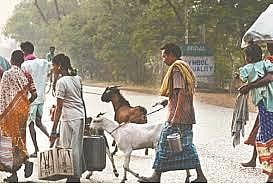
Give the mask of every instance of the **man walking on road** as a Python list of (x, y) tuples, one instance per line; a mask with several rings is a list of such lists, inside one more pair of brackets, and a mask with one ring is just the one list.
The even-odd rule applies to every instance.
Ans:
[[(196, 183), (206, 183), (207, 180), (203, 173), (197, 152), (195, 146), (192, 142), (193, 136), (192, 125), (196, 123), (195, 118), (195, 114), (193, 104), (193, 97), (196, 79), (189, 65), (180, 59), (181, 55), (181, 49), (176, 45), (171, 43), (161, 47), (163, 62), (169, 66), (169, 68), (164, 78), (160, 91), (160, 95), (163, 96), (169, 97), (167, 121), (161, 132), (155, 159), (153, 166), (154, 172), (151, 177), (141, 177), (138, 182), (149, 183), (159, 183), (161, 178), (161, 173), (167, 171), (191, 169), (196, 169), (197, 173), (197, 178), (191, 182)], [(170, 150), (167, 141), (167, 136), (173, 133), (176, 133), (179, 132), (182, 138), (181, 139), (183, 150), (175, 153)]]
[(36, 136), (36, 132), (34, 127), (34, 123), (35, 121), (37, 127), (48, 137), (49, 137), (49, 133), (47, 132), (46, 128), (42, 123), (43, 108), (45, 97), (45, 93), (46, 83), (48, 75), (50, 68), (50, 64), (47, 60), (43, 59), (35, 58), (37, 57), (33, 54), (34, 52), (34, 47), (32, 43), (27, 41), (22, 43), (21, 44), (20, 46), (25, 56), (25, 60), (22, 65), (22, 69), (26, 71), (32, 75), (34, 81), (35, 87), (37, 90), (37, 99), (31, 104), (28, 122), (29, 126), (30, 134), (35, 148), (35, 152), (29, 156), (32, 157), (37, 157), (37, 153), (39, 150), (37, 143)]
[(55, 53), (55, 47), (54, 46), (50, 46), (49, 51), (46, 56), (47, 60), (50, 62), (52, 62), (52, 58), (53, 59), (55, 55), (54, 51)]

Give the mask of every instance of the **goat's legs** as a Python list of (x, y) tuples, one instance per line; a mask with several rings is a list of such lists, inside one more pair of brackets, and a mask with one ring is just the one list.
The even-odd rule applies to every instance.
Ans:
[(131, 156), (132, 151), (133, 150), (129, 151), (126, 153), (124, 153), (125, 159), (124, 157), (124, 162), (123, 166), (124, 170), (124, 175), (122, 181), (121, 179), (121, 183), (124, 183), (127, 179), (127, 172), (129, 169), (130, 158)]
[(190, 178), (191, 174), (190, 176), (190, 170), (188, 169), (186, 169), (186, 174), (187, 174), (186, 178), (185, 183), (190, 183)]
[[(119, 176), (119, 173), (118, 173), (116, 168), (114, 162), (113, 156), (112, 156), (110, 151), (108, 147), (106, 147), (106, 153), (112, 164), (113, 170), (114, 175), (117, 177)], [(90, 179), (91, 175), (92, 177), (93, 171), (89, 171), (88, 176), (87, 174), (86, 179)]]
[(145, 148), (145, 155), (148, 155), (148, 148)]
[[(110, 152), (110, 148), (106, 137), (104, 133), (102, 134), (105, 140), (106, 146), (106, 153), (112, 164), (113, 170), (114, 175), (117, 177), (119, 176), (119, 173), (118, 173), (114, 163), (114, 161), (112, 153)], [(117, 151), (116, 149), (115, 151)]]
[[(126, 171), (127, 171), (136, 177), (136, 178), (141, 179), (141, 178), (138, 173), (135, 172), (129, 168), (130, 159), (131, 153), (126, 155), (125, 156), (124, 167), (123, 165), (124, 169), (126, 175), (127, 174)], [(126, 179), (127, 181), (127, 176), (125, 177)], [(124, 181), (125, 183), (125, 180)]]
[[(108, 157), (111, 162), (113, 168), (113, 172), (116, 177), (120, 176), (119, 175), (119, 173), (118, 173), (116, 168), (115, 165), (112, 153), (111, 154), (107, 139), (104, 133), (101, 135), (104, 137), (106, 145), (106, 153)], [(86, 179), (90, 179), (91, 175), (92, 177), (93, 171), (89, 171), (89, 172), (86, 177)], [(97, 131), (96, 134), (99, 134)], [(117, 151), (116, 149), (115, 151)]]
[(112, 141), (112, 146), (114, 147), (116, 144), (115, 140)]
[(115, 165), (114, 161), (113, 156), (110, 151), (108, 146), (107, 148), (106, 146), (106, 153), (108, 157), (112, 164), (113, 170), (114, 175), (117, 177), (119, 176), (119, 173), (118, 173), (116, 168)]
[(86, 179), (90, 179), (91, 175), (92, 177), (93, 171), (87, 171), (89, 172), (86, 177)]
[(114, 156), (118, 150), (118, 148), (116, 144), (114, 151), (111, 153), (112, 158)]
[(129, 165), (131, 153), (132, 152), (125, 154), (124, 164), (123, 165), (124, 171), (124, 175), (122, 181), (121, 179), (121, 183), (125, 183), (125, 182), (127, 179), (127, 170), (129, 169)]
[(129, 168), (127, 168), (126, 171), (127, 171), (136, 177), (136, 178), (140, 179), (143, 178), (139, 175), (140, 174), (135, 172)]

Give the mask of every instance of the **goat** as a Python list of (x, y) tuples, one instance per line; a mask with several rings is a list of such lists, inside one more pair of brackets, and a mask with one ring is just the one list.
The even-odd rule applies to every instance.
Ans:
[[(112, 136), (117, 143), (118, 148), (123, 152), (125, 157), (123, 166), (124, 170), (124, 175), (121, 181), (123, 184), (127, 179), (127, 171), (136, 177), (140, 179), (139, 174), (133, 171), (129, 168), (130, 158), (132, 151), (145, 148), (156, 148), (159, 140), (161, 131), (165, 123), (155, 124), (143, 124), (125, 123), (119, 124), (118, 122), (110, 120), (104, 117), (99, 117), (93, 119), (91, 123), (90, 128), (97, 129), (102, 128)], [(187, 174), (186, 182), (190, 182), (189, 181), (190, 174), (188, 169)]]
[[(146, 124), (147, 122), (147, 111), (144, 107), (140, 106), (132, 107), (130, 104), (124, 97), (120, 92), (119, 87), (121, 86), (114, 86), (110, 87), (106, 87), (106, 88), (101, 97), (102, 102), (108, 102), (106, 103), (112, 102), (112, 103), (115, 113), (114, 119), (119, 123), (127, 122), (139, 124)], [(149, 149), (145, 148), (145, 155), (148, 155), (148, 150)], [(115, 139), (112, 144), (112, 146), (115, 146)], [(117, 152), (115, 151), (112, 153), (113, 155)], [(116, 148), (115, 150), (117, 150), (117, 146)]]

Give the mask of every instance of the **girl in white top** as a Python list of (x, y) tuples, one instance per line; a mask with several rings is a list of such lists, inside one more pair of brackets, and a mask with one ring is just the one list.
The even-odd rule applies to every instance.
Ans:
[(56, 84), (56, 92), (57, 102), (56, 111), (54, 117), (54, 122), (51, 133), (50, 140), (51, 146), (57, 138), (56, 134), (56, 130), (59, 122), (61, 123), (60, 128), (60, 136), (59, 143), (61, 147), (68, 148), (72, 148), (73, 161), (74, 169), (74, 176), (67, 178), (67, 182), (71, 182), (76, 183), (80, 182), (80, 178), (82, 173), (83, 157), (83, 141), (84, 117), (84, 109), (83, 102), (81, 96), (81, 81), (80, 77), (76, 75), (72, 67), (71, 66), (69, 57), (63, 54), (59, 54), (54, 57), (52, 61), (53, 65), (54, 75), (60, 76)]

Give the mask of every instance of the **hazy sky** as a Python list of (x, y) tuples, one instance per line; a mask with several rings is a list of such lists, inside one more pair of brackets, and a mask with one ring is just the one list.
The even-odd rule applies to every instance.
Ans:
[(11, 51), (17, 48), (19, 46), (16, 46), (16, 41), (8, 38), (4, 38), (1, 33), (4, 26), (9, 17), (11, 16), (15, 6), (17, 4), (23, 0), (0, 0), (0, 55), (9, 59)]
[(0, 0), (0, 29), (2, 29), (8, 19), (12, 14), (12, 12), (16, 4), (17, 4), (22, 0)]

